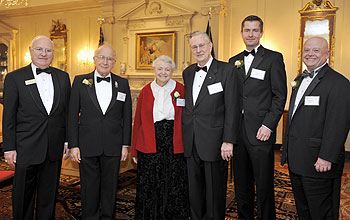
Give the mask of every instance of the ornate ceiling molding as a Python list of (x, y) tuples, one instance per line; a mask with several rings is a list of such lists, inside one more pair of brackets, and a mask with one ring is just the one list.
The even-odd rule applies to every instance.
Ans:
[(82, 1), (78, 1), (54, 4), (39, 6), (31, 7), (29, 6), (24, 8), (0, 10), (0, 18), (18, 17), (25, 16), (29, 16), (43, 14), (54, 13), (72, 11), (79, 11), (84, 10), (99, 9), (102, 7), (101, 2), (94, 0), (84, 0)]

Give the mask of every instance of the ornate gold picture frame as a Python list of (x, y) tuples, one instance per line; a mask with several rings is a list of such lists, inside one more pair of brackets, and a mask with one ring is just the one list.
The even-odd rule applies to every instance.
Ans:
[(305, 5), (303, 9), (299, 10), (301, 16), (299, 44), (298, 57), (298, 74), (301, 74), (304, 68), (303, 67), (302, 57), (303, 47), (304, 42), (311, 37), (316, 36), (320, 36), (325, 38), (328, 42), (330, 54), (328, 63), (332, 68), (334, 64), (334, 54), (335, 34), (334, 36), (335, 28), (335, 22), (336, 12), (338, 8), (333, 5), (330, 1), (318, 0), (314, 0), (309, 2)]
[(136, 34), (136, 69), (152, 69), (152, 63), (155, 59), (161, 55), (165, 55), (171, 57), (175, 63), (175, 32), (158, 32), (156, 33), (144, 33)]

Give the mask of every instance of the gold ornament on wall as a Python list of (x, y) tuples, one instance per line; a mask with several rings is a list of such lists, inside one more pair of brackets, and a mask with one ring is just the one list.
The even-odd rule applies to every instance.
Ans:
[(302, 61), (302, 55), (304, 42), (308, 39), (314, 36), (319, 36), (324, 38), (327, 40), (329, 47), (330, 55), (328, 63), (332, 68), (334, 64), (335, 27), (335, 18), (338, 7), (336, 7), (329, 1), (318, 0), (314, 0), (307, 3), (299, 12), (301, 16), (299, 44), (298, 53), (298, 72), (300, 75), (304, 68)]

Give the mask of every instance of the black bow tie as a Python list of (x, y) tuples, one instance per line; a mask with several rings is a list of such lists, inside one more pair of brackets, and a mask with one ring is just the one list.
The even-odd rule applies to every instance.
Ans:
[(306, 70), (305, 69), (301, 75), (302, 78), (308, 77), (313, 78), (313, 77), (315, 73), (314, 71), (309, 72)]
[(98, 77), (97, 78), (97, 82), (100, 83), (102, 81), (110, 82), (110, 77), (104, 77), (106, 78)]
[(51, 74), (52, 70), (53, 69), (49, 67), (45, 69), (36, 68), (36, 74), (38, 75), (43, 72), (48, 73), (46, 74)]
[(196, 73), (197, 72), (201, 70), (202, 70), (206, 72), (207, 72), (207, 66), (202, 67), (196, 66), (195, 69)]
[(246, 50), (243, 51), (244, 55), (244, 56), (248, 56), (250, 54), (254, 56), (255, 56), (256, 52), (255, 54), (255, 49), (251, 50), (250, 52)]

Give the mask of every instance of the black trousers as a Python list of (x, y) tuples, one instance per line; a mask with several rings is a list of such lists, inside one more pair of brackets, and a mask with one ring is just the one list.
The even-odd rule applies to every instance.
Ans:
[(302, 220), (338, 220), (339, 218), (340, 195), (341, 185), (341, 176), (334, 178), (327, 179), (325, 178), (318, 178), (302, 176), (294, 173), (289, 170), (290, 177), (297, 210), (299, 219)]
[(190, 157), (187, 158), (187, 164), (189, 184), (190, 211), (191, 215), (191, 220), (207, 220), (211, 219), (220, 220), (225, 220), (226, 198), (227, 182), (228, 162), (222, 160), (211, 162), (201, 160), (196, 150), (195, 146), (193, 146), (193, 151)]
[(35, 165), (20, 164), (16, 164), (15, 171), (12, 194), (13, 215), (13, 219), (18, 220), (33, 220), (34, 212), (34, 206), (35, 208), (35, 219), (42, 220), (55, 219), (55, 211), (57, 191), (59, 183), (61, 165), (62, 161), (50, 161), (47, 157), (43, 163)]
[[(103, 156), (91, 157), (83, 157), (79, 165), (80, 170), (81, 190), (82, 212), (82, 219), (85, 220), (108, 220), (115, 219), (115, 206), (117, 186), (117, 181), (121, 157), (112, 157), (101, 155)], [(101, 201), (101, 211), (98, 209)]]
[(234, 181), (236, 198), (238, 206), (238, 219), (254, 220), (254, 205), (255, 189), (254, 184), (256, 184), (257, 210), (257, 219), (270, 220), (276, 219), (275, 203), (274, 198), (274, 154), (272, 145), (251, 145), (248, 139), (245, 128), (244, 122), (242, 123), (238, 144), (238, 145), (234, 147), (233, 165), (234, 173)]

